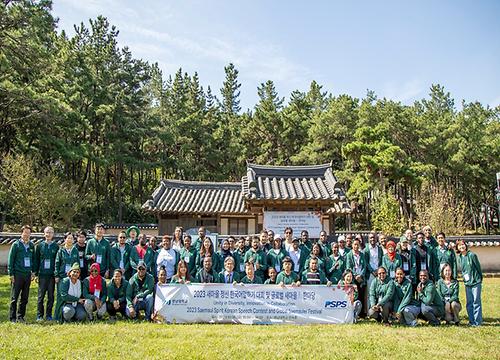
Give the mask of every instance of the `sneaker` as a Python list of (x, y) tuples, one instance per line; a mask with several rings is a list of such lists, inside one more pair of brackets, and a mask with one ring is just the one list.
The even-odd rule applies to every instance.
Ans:
[(26, 319), (25, 321), (24, 317), (19, 317), (17, 320), (18, 323), (26, 323)]
[(43, 317), (39, 316), (37, 316), (36, 321), (37, 322), (43, 322)]
[(53, 321), (53, 320), (52, 316), (46, 316), (46, 321)]

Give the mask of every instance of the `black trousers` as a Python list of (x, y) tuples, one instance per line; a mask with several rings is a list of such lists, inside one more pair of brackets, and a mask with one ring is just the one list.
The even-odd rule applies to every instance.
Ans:
[[(40, 276), (38, 280), (38, 286), (39, 284), (38, 292), (37, 313), (37, 317), (43, 318), (45, 313), (47, 317), (52, 317), (52, 311), (54, 300), (55, 278), (52, 276)], [(44, 311), (44, 302), (46, 293), (47, 295), (47, 304), (46, 313)]]
[[(26, 309), (28, 301), (31, 281), (31, 273), (26, 275), (14, 275), (14, 281), (11, 287), (10, 317), (11, 322), (21, 318), (24, 318), (26, 314)], [(20, 295), (20, 299), (19, 308), (17, 305), (18, 300)]]
[(106, 307), (107, 311), (110, 316), (116, 316), (117, 313), (121, 313), (124, 318), (126, 318), (127, 317), (126, 312), (126, 301), (120, 302), (120, 306), (119, 309), (115, 309), (112, 303), (108, 301), (106, 305)]

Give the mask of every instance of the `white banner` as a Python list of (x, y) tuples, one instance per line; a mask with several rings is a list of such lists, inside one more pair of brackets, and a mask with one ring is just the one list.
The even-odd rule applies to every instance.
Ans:
[(335, 286), (329, 287), (322, 285), (306, 285), (298, 287), (270, 285), (195, 284), (185, 285), (181, 284), (169, 284), (165, 285), (157, 285), (154, 309), (160, 318), (169, 323), (228, 323), (251, 324), (298, 324), (327, 323), (333, 324), (353, 322), (353, 307), (345, 291)]
[(287, 227), (292, 227), (295, 237), (300, 237), (300, 232), (303, 230), (307, 230), (310, 238), (319, 238), (319, 234), (323, 230), (322, 225), (320, 212), (304, 211), (264, 211), (263, 229), (272, 230), (275, 234), (279, 234), (283, 236), (284, 230)]

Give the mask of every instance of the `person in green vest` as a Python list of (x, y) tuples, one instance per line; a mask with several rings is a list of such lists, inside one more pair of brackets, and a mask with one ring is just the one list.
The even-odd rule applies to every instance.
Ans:
[(95, 225), (95, 236), (88, 241), (86, 249), (86, 258), (90, 266), (95, 263), (98, 263), (100, 268), (100, 275), (106, 278), (109, 278), (109, 269), (111, 265), (110, 258), (111, 253), (111, 249), (109, 241), (104, 237), (104, 226), (101, 222)]
[(311, 257), (309, 263), (309, 268), (303, 271), (302, 275), (301, 284), (308, 285), (322, 285), (327, 284), (327, 286), (331, 286), (331, 282), (327, 280), (325, 274), (319, 268), (319, 259), (315, 257)]
[[(63, 279), (67, 277), (69, 272), (74, 264), (80, 262), (78, 249), (73, 244), (74, 239), (72, 234), (69, 231), (65, 236), (63, 247), (60, 248), (56, 256), (54, 274), (56, 286), (56, 305), (54, 313), (55, 320), (60, 320), (60, 317), (63, 304), (63, 300), (60, 296), (60, 284)], [(80, 277), (80, 266), (78, 273)]]
[(393, 311), (401, 324), (407, 325), (413, 327), (417, 326), (417, 318), (420, 313), (420, 304), (414, 297), (413, 286), (409, 279), (407, 279), (404, 270), (400, 268), (396, 268), (396, 276), (394, 282)]
[(331, 247), (332, 249), (332, 254), (328, 257), (326, 265), (327, 271), (326, 275), (329, 280), (334, 284), (338, 284), (338, 282), (342, 279), (342, 275), (345, 270), (345, 263), (344, 258), (340, 255), (339, 251), (339, 247), (338, 243), (332, 243)]
[[(28, 302), (31, 282), (35, 277), (33, 265), (34, 251), (34, 244), (30, 241), (31, 231), (30, 225), (24, 225), (21, 229), (21, 238), (15, 241), (10, 248), (8, 259), (8, 274), (10, 278), (11, 286), (11, 296), (9, 317), (11, 322), (25, 322), (26, 309)], [(19, 308), (17, 305), (20, 296)]]
[(80, 279), (80, 268), (78, 262), (75, 262), (70, 269), (64, 278), (61, 278), (59, 289), (59, 296), (61, 303), (58, 316), (60, 322), (74, 322), (72, 321), (81, 322), (86, 321), (87, 313), (84, 307), (85, 300), (83, 296), (83, 292), (82, 283)]
[(180, 252), (180, 259), (184, 261), (187, 265), (188, 270), (190, 277), (194, 277), (196, 274), (196, 254), (195, 250), (191, 247), (192, 240), (191, 236), (189, 234), (185, 234), (184, 237), (183, 242), (183, 246)]
[(266, 256), (266, 260), (268, 268), (274, 268), (277, 274), (282, 270), (282, 260), (288, 255), (282, 247), (282, 238), (277, 234), (272, 242), (272, 249), (269, 250)]
[(132, 319), (137, 319), (141, 310), (143, 310), (145, 314), (145, 320), (152, 321), (151, 317), (154, 303), (154, 279), (152, 275), (147, 273), (146, 263), (144, 261), (140, 261), (137, 265), (137, 273), (132, 276), (130, 280), (126, 295), (127, 303), (127, 307), (126, 312), (128, 317)]
[(459, 240), (457, 243), (457, 248), (459, 252), (459, 262), (465, 287), (466, 295), (466, 308), (470, 326), (478, 326), (482, 324), (482, 306), (481, 295), (483, 275), (477, 255), (469, 250), (468, 246), (464, 240)]
[(148, 245), (147, 239), (144, 234), (140, 234), (139, 238), (138, 236), (139, 244), (132, 247), (130, 254), (130, 265), (132, 269), (133, 274), (137, 273), (137, 267), (139, 262), (143, 261), (146, 265), (148, 273), (154, 274), (156, 265), (154, 262), (155, 254), (156, 250), (149, 244)]
[(432, 234), (432, 230), (431, 226), (427, 225), (422, 228), (422, 231), (424, 235), (424, 242), (427, 247), (431, 249), (433, 249), (438, 246), (438, 244), (436, 240)]
[(263, 284), (263, 282), (262, 278), (256, 275), (256, 272), (254, 266), (255, 266), (251, 261), (245, 263), (245, 271), (246, 275), (240, 280), (240, 284)]
[(217, 283), (219, 282), (218, 273), (213, 270), (212, 263), (212, 258), (209, 256), (205, 256), (203, 259), (203, 267), (197, 271), (194, 282), (197, 283)]
[(275, 268), (273, 267), (269, 267), (268, 270), (268, 276), (267, 280), (265, 280), (264, 284), (267, 285), (269, 285), (276, 284), (277, 274), (278, 274)]
[[(44, 229), (44, 234), (45, 240), (37, 244), (35, 248), (33, 263), (34, 272), (38, 282), (37, 320), (38, 321), (42, 321), (44, 317), (48, 321), (52, 321), (52, 310), (54, 302), (55, 279), (54, 274), (56, 256), (60, 246), (53, 240), (54, 234), (54, 229), (49, 226)], [(44, 309), (45, 295), (47, 295), (47, 304), (46, 309)]]
[(201, 247), (197, 253), (196, 262), (197, 269), (198, 271), (203, 268), (204, 257), (211, 257), (212, 266), (213, 270), (216, 274), (221, 271), (222, 267), (221, 261), (219, 255), (215, 252), (212, 240), (208, 237), (204, 237), (203, 243)]
[(293, 262), (291, 258), (288, 256), (284, 258), (283, 263), (283, 269), (277, 276), (276, 283), (280, 285), (281, 286), (289, 285), (296, 286), (300, 286), (300, 279), (296, 272), (292, 271)]
[(441, 298), (437, 292), (436, 288), (434, 284), (429, 278), (429, 274), (427, 270), (423, 270), (419, 272), (419, 276), (420, 282), (417, 287), (417, 296), (421, 304), (421, 310), (422, 314), (428, 321), (432, 326), (440, 325), (440, 320), (444, 315), (444, 304)]
[(437, 236), (437, 241), (438, 245), (434, 248), (435, 256), (437, 261), (437, 265), (435, 268), (436, 273), (434, 275), (436, 279), (440, 279), (440, 277), (442, 270), (446, 264), (450, 265), (452, 271), (452, 275), (455, 280), (457, 277), (457, 263), (455, 253), (448, 245), (446, 242), (445, 234), (441, 231)]
[(382, 266), (377, 269), (377, 278), (371, 283), (369, 291), (369, 305), (368, 316), (376, 320), (385, 324), (389, 324), (389, 316), (393, 309), (394, 283), (387, 275), (387, 270)]
[[(245, 264), (249, 262), (253, 263), (255, 270), (255, 275), (261, 279), (265, 279), (265, 273), (267, 270), (267, 265), (266, 254), (259, 247), (259, 237), (253, 237), (252, 242), (252, 246), (245, 254), (244, 260)], [(246, 272), (246, 267), (245, 270)]]
[(106, 281), (100, 274), (100, 266), (98, 262), (94, 262), (91, 266), (89, 270), (90, 275), (83, 281), (83, 295), (85, 299), (84, 306), (90, 321), (94, 320), (94, 313), (96, 310), (98, 319), (102, 319), (106, 312), (106, 304), (107, 292)]
[(133, 225), (128, 228), (125, 233), (126, 237), (126, 242), (131, 246), (136, 246), (138, 243), (138, 237), (140, 234), (141, 233), (139, 228), (137, 226)]
[(358, 298), (358, 287), (354, 282), (354, 278), (353, 273), (350, 269), (346, 269), (342, 275), (340, 281), (339, 279), (338, 287), (346, 292), (350, 301), (353, 305), (354, 311), (354, 321), (357, 322), (362, 309), (362, 302)]
[(127, 306), (126, 295), (129, 284), (127, 280), (123, 276), (122, 269), (116, 268), (113, 273), (113, 277), (107, 286), (107, 298), (106, 307), (111, 320), (116, 320), (117, 313), (121, 314), (123, 318), (127, 318), (126, 309)]
[(383, 255), (382, 260), (382, 265), (386, 269), (388, 273), (388, 277), (392, 280), (394, 280), (396, 275), (396, 269), (402, 267), (402, 260), (400, 256), (396, 251), (396, 245), (394, 241), (390, 240), (386, 243), (387, 253)]
[(127, 243), (127, 237), (125, 232), (120, 232), (118, 235), (118, 241), (111, 249), (111, 268), (114, 275), (114, 270), (120, 269), (124, 279), (129, 279), (132, 275), (132, 269), (130, 263), (130, 257), (132, 246), (130, 243)]
[(445, 320), (448, 325), (453, 324), (458, 325), (460, 320), (459, 319), (459, 314), (462, 308), (459, 299), (459, 285), (457, 280), (453, 277), (452, 272), (452, 268), (448, 263), (441, 269), (441, 277), (438, 281), (436, 285), (437, 292), (441, 298), (444, 303), (445, 309)]
[[(177, 272), (172, 278), (170, 282), (176, 284), (190, 284), (191, 282), (191, 276), (188, 270), (188, 266), (186, 262), (186, 261), (181, 258), (181, 259), (178, 263), (177, 268)], [(162, 267), (160, 271), (163, 270), (165, 279), (165, 282), (167, 282), (167, 278), (166, 271), (165, 267)]]
[(331, 255), (331, 247), (328, 243), (327, 231), (321, 231), (319, 235), (319, 239), (317, 243), (321, 246), (324, 257), (327, 257)]
[(306, 259), (304, 263), (304, 271), (309, 269), (310, 264), (309, 266), (310, 259), (314, 257), (315, 258), (317, 259), (318, 264), (317, 264), (319, 269), (322, 273), (326, 273), (326, 268), (325, 251), (324, 253), (323, 248), (319, 243), (315, 243), (312, 247), (311, 253), (309, 255)]
[[(366, 297), (366, 277), (367, 269), (366, 258), (365, 254), (361, 251), (360, 247), (361, 247), (359, 239), (355, 239), (352, 244), (352, 250), (348, 252), (345, 258), (346, 269), (350, 269), (353, 273), (354, 279), (355, 284), (357, 285), (359, 296), (360, 301), (363, 301)], [(366, 310), (369, 306), (367, 301), (361, 312), (361, 316), (364, 316)]]
[(239, 273), (234, 270), (235, 268), (235, 262), (233, 257), (231, 256), (227, 256), (224, 260), (224, 270), (222, 271), (218, 274), (218, 278), (219, 282), (227, 284), (235, 284), (239, 282), (240, 278)]

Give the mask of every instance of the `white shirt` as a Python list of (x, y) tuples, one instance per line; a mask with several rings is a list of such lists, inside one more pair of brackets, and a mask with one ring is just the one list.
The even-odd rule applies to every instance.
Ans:
[(174, 272), (175, 267), (176, 255), (175, 250), (171, 248), (168, 250), (162, 248), (159, 253), (158, 255), (157, 262), (157, 266), (158, 274), (161, 267), (162, 265), (165, 266), (166, 271), (167, 279), (169, 279), (174, 275), (175, 271)]
[(370, 261), (369, 261), (371, 269), (378, 269), (379, 264), (378, 261), (379, 261), (378, 256), (378, 245), (375, 244), (375, 245), (373, 248), (370, 243), (369, 247), (370, 253)]
[(360, 264), (361, 252), (357, 255), (353, 252), (353, 256), (355, 264), (354, 269), (354, 274), (356, 275), (360, 275), (361, 273), (361, 268)]
[[(78, 278), (76, 282), (74, 285), (70, 278), (70, 283), (68, 291), (68, 295), (70, 295), (79, 298), (81, 297), (81, 292), (82, 294), (81, 287), (81, 283), (79, 279)], [(72, 305), (75, 306), (77, 305), (77, 302), (72, 302)]]
[(180, 252), (183, 247), (181, 242), (177, 243), (178, 242), (174, 241), (173, 242), (172, 248), (177, 251)]
[(290, 258), (292, 259), (294, 266), (293, 271), (295, 272), (299, 272), (300, 268), (300, 260), (301, 252), (299, 248), (297, 251), (296, 251), (292, 249), (289, 252)]

